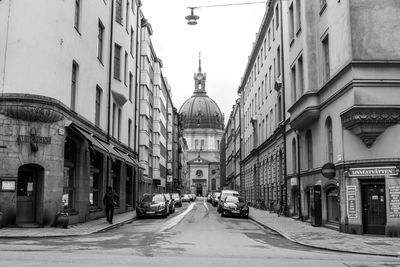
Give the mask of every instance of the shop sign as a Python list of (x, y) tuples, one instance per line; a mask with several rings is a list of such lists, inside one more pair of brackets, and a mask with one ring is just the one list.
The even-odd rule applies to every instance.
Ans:
[(357, 189), (355, 185), (350, 185), (348, 186), (347, 187), (346, 193), (347, 195), (347, 212), (348, 218), (357, 218)]
[(349, 177), (356, 177), (375, 176), (395, 175), (398, 175), (398, 169), (394, 166), (390, 166), (386, 167), (381, 167), (361, 168), (350, 168), (349, 171)]
[(390, 186), (388, 187), (389, 191), (389, 217), (394, 218), (400, 218), (400, 186)]
[(1, 191), (15, 191), (16, 189), (16, 181), (14, 180), (1, 180)]
[(27, 143), (46, 144), (51, 144), (51, 137), (44, 137), (33, 135), (18, 135), (17, 140), (18, 143), (24, 142)]

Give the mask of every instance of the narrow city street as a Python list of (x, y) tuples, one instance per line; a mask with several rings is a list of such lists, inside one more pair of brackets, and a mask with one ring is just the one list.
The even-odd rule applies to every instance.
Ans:
[(262, 228), (251, 220), (236, 218), (223, 218), (217, 213), (216, 209), (199, 197), (196, 203), (185, 204), (166, 219), (151, 218), (138, 220), (104, 232), (87, 236), (56, 238), (0, 239), (0, 266), (170, 266), (245, 266), (384, 266), (400, 266), (398, 258), (381, 257), (362, 255), (337, 253), (308, 248), (291, 242), (271, 231)]

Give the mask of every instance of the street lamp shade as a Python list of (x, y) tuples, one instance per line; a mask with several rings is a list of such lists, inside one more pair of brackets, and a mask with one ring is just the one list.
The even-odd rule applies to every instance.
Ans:
[(194, 8), (196, 7), (187, 7), (191, 9), (191, 14), (185, 17), (186, 20), (188, 20), (188, 25), (197, 25), (197, 21), (200, 17), (196, 15), (194, 15)]

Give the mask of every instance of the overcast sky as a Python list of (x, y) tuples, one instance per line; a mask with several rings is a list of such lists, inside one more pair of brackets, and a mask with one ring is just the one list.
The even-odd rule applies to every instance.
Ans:
[(202, 71), (207, 74), (206, 87), (207, 94), (217, 103), (224, 114), (226, 122), (232, 110), (233, 105), (238, 97), (237, 91), (244, 73), (249, 56), (264, 14), (265, 4), (261, 3), (257, 4), (216, 7), (205, 7), (195, 10), (195, 14), (199, 16), (198, 25), (192, 26), (187, 24), (185, 18), (190, 12), (187, 6), (201, 6), (210, 5), (255, 2), (255, 0), (142, 0), (142, 11), (152, 26), (153, 30), (152, 42), (157, 56), (163, 63), (163, 75), (167, 77), (171, 87), (174, 106), (179, 110), (184, 101), (192, 96), (194, 89), (193, 75), (198, 69), (199, 52), (201, 52)]

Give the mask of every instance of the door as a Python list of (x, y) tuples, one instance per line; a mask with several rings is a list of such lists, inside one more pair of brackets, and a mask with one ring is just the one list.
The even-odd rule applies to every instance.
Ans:
[(21, 167), (18, 172), (17, 195), (17, 210), (16, 219), (17, 223), (28, 222), (35, 222), (36, 195), (36, 191), (38, 174), (37, 170), (33, 167)]
[(196, 196), (202, 196), (203, 190), (202, 184), (200, 183), (198, 184), (196, 184)]
[(371, 185), (363, 185), (362, 190), (363, 221), (364, 233), (369, 234), (376, 234), (383, 235), (385, 234), (386, 218), (386, 211), (385, 188), (385, 184), (375, 184)]

